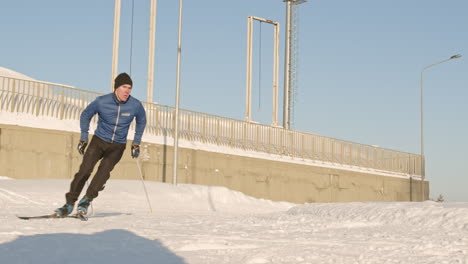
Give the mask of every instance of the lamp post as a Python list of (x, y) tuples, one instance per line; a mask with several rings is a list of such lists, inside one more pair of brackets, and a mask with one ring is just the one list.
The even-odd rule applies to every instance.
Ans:
[(114, 90), (114, 79), (115, 79), (117, 75), (118, 65), (118, 60), (119, 42), (120, 22), (121, 0), (115, 0), (114, 17), (114, 25), (113, 40), (112, 61), (111, 83), (110, 89), (112, 93)]
[(421, 164), (420, 162), (421, 168), (421, 191), (422, 199), (420, 200), (424, 201), (425, 193), (424, 183), (425, 177), (425, 165), (424, 144), (424, 129), (423, 122), (424, 118), (423, 107), (423, 90), (424, 92), (423, 83), (424, 85), (423, 79), (423, 75), (425, 70), (436, 65), (455, 59), (459, 58), (463, 55), (458, 54), (454, 55), (449, 58), (429, 65), (423, 68), (421, 72), (420, 86), (421, 90), (420, 100), (421, 100), (420, 104), (421, 108), (420, 111), (421, 115), (421, 119), (420, 123), (421, 127), (420, 129), (421, 137), (420, 135), (421, 141)]
[(154, 61), (155, 43), (156, 21), (157, 0), (151, 0), (150, 10), (150, 14), (149, 37), (149, 43), (148, 62), (148, 66), (147, 89), (147, 103), (153, 103), (153, 99), (154, 77)]
[(175, 115), (174, 120), (175, 118), (174, 137), (174, 147), (173, 170), (173, 184), (177, 186), (177, 175), (178, 153), (178, 149), (179, 127), (179, 119), (180, 97), (180, 81), (181, 69), (182, 37), (182, 14), (183, 0), (179, 0), (179, 9), (178, 32), (178, 37), (177, 56), (176, 79), (176, 92)]

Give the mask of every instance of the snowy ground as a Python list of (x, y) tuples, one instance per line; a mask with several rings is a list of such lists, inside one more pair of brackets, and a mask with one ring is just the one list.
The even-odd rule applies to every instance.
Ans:
[(244, 263), (248, 264), (269, 263), (468, 263), (468, 203), (437, 203), (433, 202), (413, 203), (408, 202), (319, 204), (306, 204), (300, 205), (255, 199), (225, 188), (190, 185), (173, 185), (146, 181), (154, 213), (150, 213), (141, 181), (110, 180), (106, 188), (94, 202), (94, 214), (85, 222), (75, 219), (21, 220), (14, 215), (28, 215), (47, 214), (64, 203), (64, 193), (69, 184), (69, 180), (12, 180), (0, 175), (0, 263), (194, 263)]

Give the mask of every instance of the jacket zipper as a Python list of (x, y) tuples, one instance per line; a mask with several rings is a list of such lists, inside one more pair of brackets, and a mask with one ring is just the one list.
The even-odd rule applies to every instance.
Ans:
[(116, 122), (114, 129), (113, 135), (112, 138), (112, 144), (114, 141), (114, 139), (116, 132), (119, 121), (120, 113), (120, 103), (118, 106), (118, 110)]

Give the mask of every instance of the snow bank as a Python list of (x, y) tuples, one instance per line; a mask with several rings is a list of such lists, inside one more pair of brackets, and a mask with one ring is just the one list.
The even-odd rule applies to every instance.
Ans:
[[(241, 213), (261, 212), (265, 213), (277, 211), (284, 211), (294, 206), (294, 204), (285, 202), (273, 202), (269, 200), (259, 199), (248, 196), (240, 192), (231, 190), (224, 187), (195, 185), (191, 184), (181, 184), (175, 185), (166, 183), (154, 182), (145, 182), (147, 190), (149, 194), (152, 205), (157, 210), (171, 211), (176, 212), (180, 211), (203, 212), (220, 212)], [(118, 192), (118, 196), (125, 197), (129, 200), (139, 197), (141, 198), (144, 194), (144, 190), (141, 182), (129, 180), (113, 180), (108, 183), (106, 188), (111, 192)], [(134, 186), (127, 191), (128, 186)], [(147, 202), (145, 197), (145, 204)], [(138, 200), (139, 203), (143, 201)]]
[(4, 76), (9, 77), (20, 79), (27, 80), (35, 81), (36, 80), (28, 76), (18, 72), (14, 71), (10, 69), (6, 68), (0, 66), (0, 76)]
[(36, 215), (49, 213), (64, 203), (64, 194), (69, 186), (70, 180), (14, 180), (0, 180), (0, 258), (2, 263), (83, 263), (83, 258), (89, 263), (120, 263), (235, 264), (277, 263), (281, 264), (362, 263), (468, 263), (468, 203), (402, 202), (306, 204), (301, 205), (256, 199), (226, 188), (191, 185), (176, 185), (154, 182), (145, 182), (153, 209), (151, 214), (141, 181), (110, 180), (105, 189), (93, 203), (89, 220), (85, 222), (74, 219), (20, 220), (14, 215)]
[(310, 204), (297, 206), (288, 210), (286, 214), (293, 215), (310, 215), (324, 219), (330, 219), (343, 223), (362, 223), (366, 225), (380, 226), (392, 224), (407, 224), (421, 227), (462, 230), (468, 231), (468, 205), (465, 203), (439, 203), (431, 201), (427, 201), (422, 203), (402, 202), (385, 202), (363, 203), (320, 204)]

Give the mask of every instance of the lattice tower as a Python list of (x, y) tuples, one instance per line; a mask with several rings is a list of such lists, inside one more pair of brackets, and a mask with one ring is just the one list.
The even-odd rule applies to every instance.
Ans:
[(290, 40), (289, 38), (290, 53), (289, 86), (289, 111), (288, 109), (289, 117), (289, 128), (292, 129), (294, 124), (295, 108), (297, 101), (299, 89), (298, 82), (298, 77), (299, 43), (299, 10), (298, 5), (306, 2), (308, 0), (284, 0), (284, 2), (291, 2), (290, 25)]

